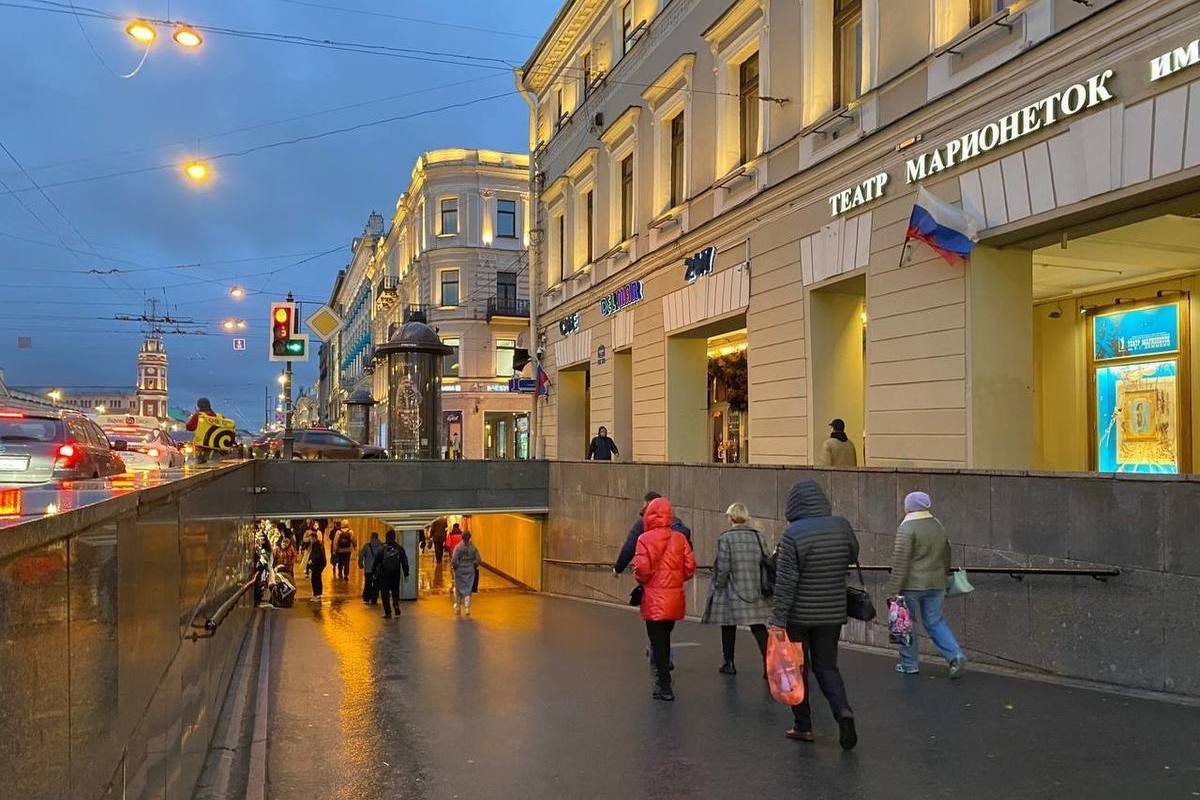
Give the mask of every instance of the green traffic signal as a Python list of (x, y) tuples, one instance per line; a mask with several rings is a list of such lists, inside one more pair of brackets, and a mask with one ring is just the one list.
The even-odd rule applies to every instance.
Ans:
[(287, 342), (286, 347), (288, 354), (293, 355), (303, 355), (305, 347), (303, 340), (292, 339)]

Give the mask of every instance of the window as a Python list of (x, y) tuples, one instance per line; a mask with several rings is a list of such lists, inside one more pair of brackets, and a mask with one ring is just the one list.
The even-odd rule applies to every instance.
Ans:
[(560, 214), (555, 219), (555, 229), (557, 237), (557, 254), (560, 274), (560, 278), (565, 279), (567, 276), (567, 263), (565, 257), (565, 215)]
[(590, 96), (591, 90), (591, 77), (592, 69), (591, 52), (583, 54), (582, 65), (582, 95), (585, 100)]
[(443, 338), (443, 344), (452, 349), (452, 352), (443, 357), (443, 368), (442, 373), (443, 377), (458, 377), (460, 374), (460, 361), (459, 357), (460, 341), (457, 337)]
[(862, 21), (861, 0), (835, 0), (833, 34), (833, 96), (838, 107), (845, 106), (860, 96), (862, 72)]
[(517, 298), (517, 276), (515, 272), (496, 272), (496, 282), (497, 304), (502, 308), (506, 309), (515, 306)]
[(684, 181), (685, 155), (684, 146), (685, 126), (684, 114), (681, 110), (671, 121), (670, 128), (670, 207), (678, 206), (684, 199)]
[(440, 274), (441, 289), (440, 300), (440, 305), (445, 306), (456, 306), (460, 303), (459, 282), (459, 271), (456, 269), (443, 270)]
[(514, 371), (513, 366), (513, 361), (516, 345), (516, 339), (497, 339), (495, 345), (495, 375), (501, 377), (511, 377)]
[(739, 99), (740, 149), (741, 163), (746, 163), (758, 156), (760, 102), (759, 97), (759, 54), (755, 53), (742, 62), (739, 68), (740, 87)]
[(620, 164), (620, 173), (621, 187), (620, 191), (621, 211), (621, 240), (625, 241), (632, 237), (634, 229), (634, 218), (633, 153), (623, 158)]
[(509, 199), (499, 199), (497, 203), (497, 235), (501, 238), (516, 238), (516, 201)]
[(556, 112), (557, 116), (556, 123), (556, 130), (561, 127), (567, 116), (564, 104), (563, 89), (560, 85), (556, 90)]
[(458, 233), (458, 202), (457, 198), (448, 198), (440, 200), (440, 235), (453, 235)]
[(621, 9), (621, 25), (622, 55), (627, 54), (632, 45), (633, 17), (632, 2), (625, 2)]
[(1007, 4), (1007, 0), (970, 0), (970, 26), (973, 27), (990, 18), (1001, 10)]
[(592, 263), (594, 259), (594, 194), (592, 190), (588, 190), (585, 195), (586, 222), (586, 229), (585, 233), (586, 243), (586, 255), (587, 263)]

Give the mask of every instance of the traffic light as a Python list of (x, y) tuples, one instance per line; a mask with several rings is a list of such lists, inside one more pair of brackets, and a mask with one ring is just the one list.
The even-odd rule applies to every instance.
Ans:
[(308, 336), (299, 332), (299, 324), (296, 303), (278, 302), (271, 305), (271, 348), (269, 357), (271, 361), (308, 361)]

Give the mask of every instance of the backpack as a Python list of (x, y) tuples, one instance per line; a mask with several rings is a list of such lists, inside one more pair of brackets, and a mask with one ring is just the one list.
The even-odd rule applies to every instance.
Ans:
[(236, 443), (236, 425), (234, 421), (218, 414), (211, 414), (202, 412), (197, 415), (197, 422), (192, 445), (208, 450), (212, 450), (224, 453), (231, 451)]
[(336, 549), (340, 552), (350, 552), (353, 548), (353, 541), (351, 533), (343, 529), (338, 535), (336, 545)]
[(402, 571), (401, 552), (400, 548), (396, 545), (386, 544), (379, 562), (379, 566), (380, 572), (386, 575), (396, 575)]

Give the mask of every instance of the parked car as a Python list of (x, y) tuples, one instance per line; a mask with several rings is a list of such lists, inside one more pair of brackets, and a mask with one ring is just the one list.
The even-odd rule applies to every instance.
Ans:
[(34, 485), (59, 480), (73, 480), (103, 478), (126, 472), (126, 464), (113, 448), (104, 432), (93, 422), (80, 415), (59, 416), (51, 412), (0, 409), (0, 485)]
[[(336, 431), (318, 428), (294, 430), (293, 458), (304, 460), (355, 459), (385, 459), (387, 455), (384, 449), (368, 445), (363, 445)], [(282, 453), (282, 432), (273, 432), (255, 443), (256, 456), (262, 451), (267, 458), (280, 458)]]
[(194, 454), (194, 447), (192, 443), (194, 433), (184, 430), (174, 431), (169, 435), (184, 458), (185, 462), (189, 461)]
[[(147, 471), (178, 468), (183, 466), (185, 459), (176, 442), (165, 431), (154, 429), (133, 440), (123, 440), (120, 434), (111, 430), (105, 431), (113, 447), (120, 452), (128, 469), (132, 471)], [(118, 442), (125, 442), (123, 446)]]

